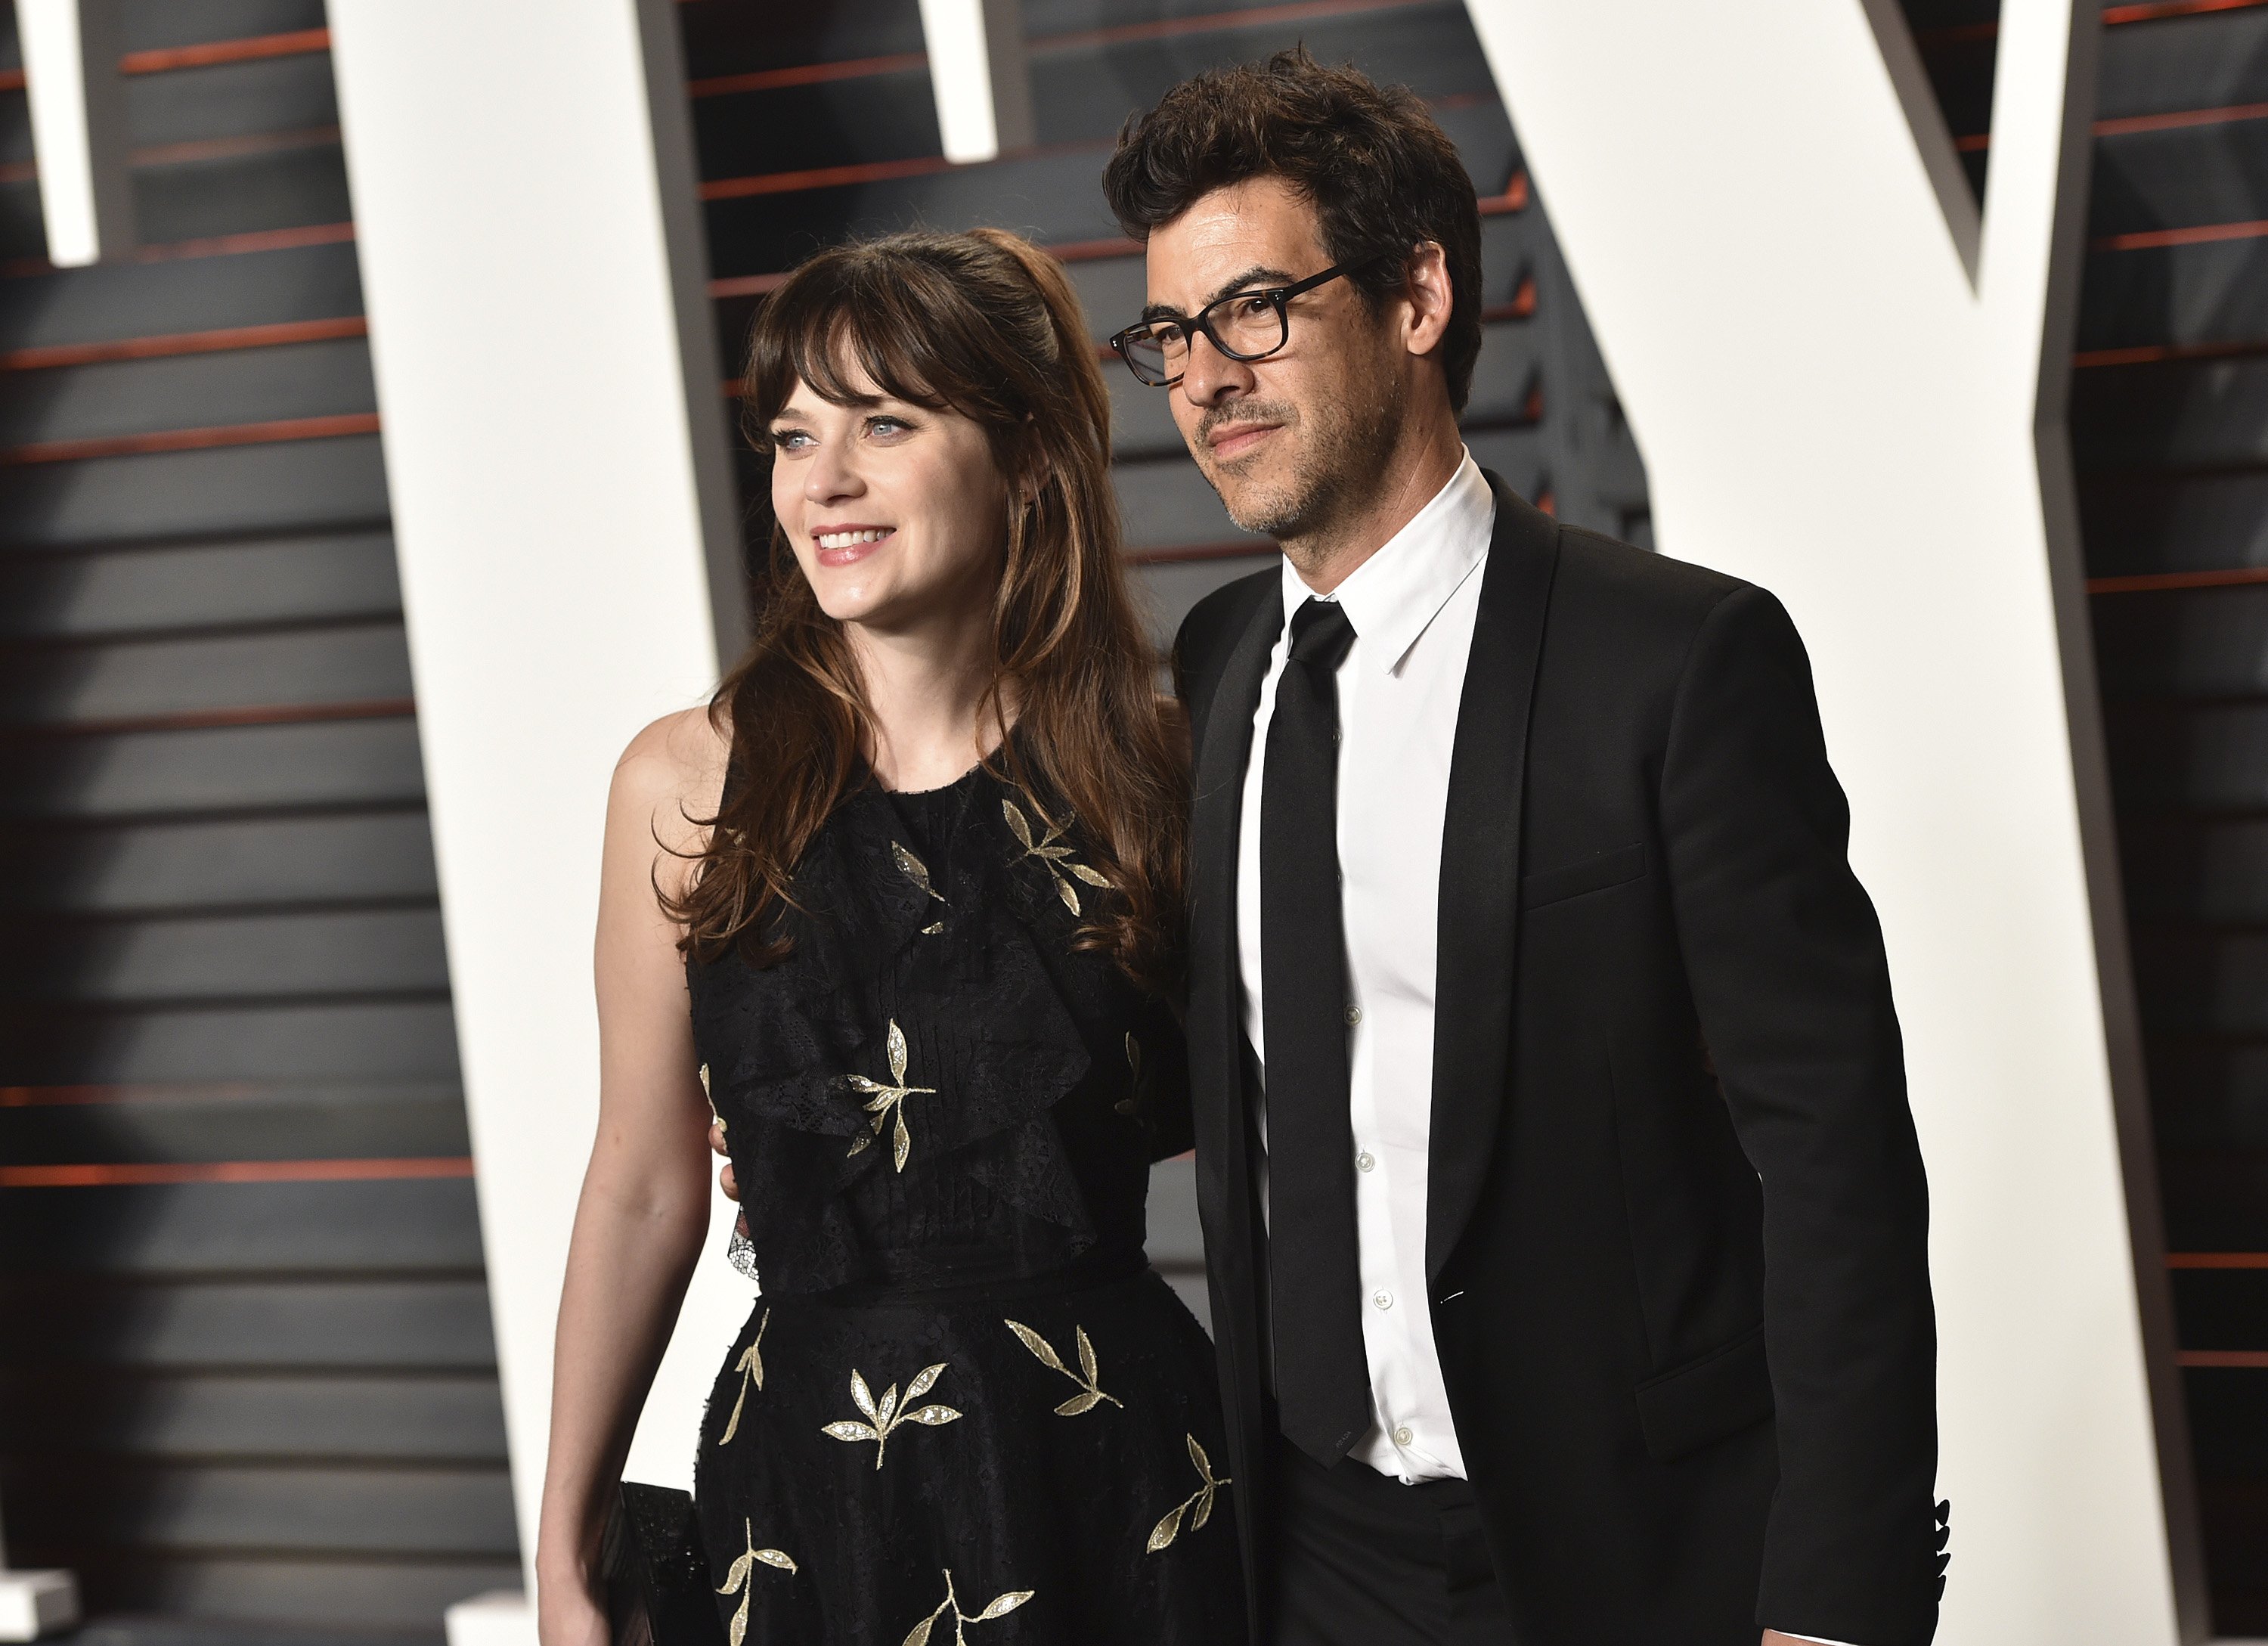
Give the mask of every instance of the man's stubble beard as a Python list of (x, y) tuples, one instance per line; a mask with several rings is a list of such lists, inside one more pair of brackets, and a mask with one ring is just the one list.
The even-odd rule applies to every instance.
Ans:
[(1388, 373), (1384, 399), (1366, 416), (1351, 412), (1344, 401), (1325, 402), (1321, 415), (1304, 415), (1288, 402), (1240, 402), (1209, 412), (1197, 427), (1196, 442), (1202, 450), (1214, 429), (1243, 422), (1279, 422), (1285, 432), (1306, 434), (1288, 477), (1273, 486), (1230, 491), (1241, 464), (1199, 465), (1232, 520), (1241, 530), (1276, 537), (1297, 563), (1303, 543), (1334, 537), (1333, 525), (1356, 513), (1376, 495), (1400, 435), (1403, 420), (1403, 384), (1398, 375)]

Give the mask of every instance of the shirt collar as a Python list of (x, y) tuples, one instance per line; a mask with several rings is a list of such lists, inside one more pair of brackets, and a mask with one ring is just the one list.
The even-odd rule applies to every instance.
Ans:
[[(1496, 503), (1492, 491), (1468, 450), (1452, 477), (1407, 524), (1351, 574), (1329, 597), (1341, 602), (1359, 641), (1356, 649), (1380, 672), (1392, 673), (1454, 594), (1485, 557), (1493, 533)], [(1287, 558), (1282, 566), (1285, 623), (1313, 594)]]

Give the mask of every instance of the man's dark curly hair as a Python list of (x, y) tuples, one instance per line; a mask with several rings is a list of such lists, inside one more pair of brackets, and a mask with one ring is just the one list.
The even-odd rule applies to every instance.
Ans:
[(1207, 192), (1262, 176), (1278, 176), (1315, 207), (1326, 252), (1335, 265), (1377, 260), (1351, 277), (1374, 309), (1403, 286), (1410, 254), (1425, 240), (1441, 245), (1453, 289), (1452, 312), (1440, 349), (1452, 407), (1462, 411), (1480, 346), (1480, 229), (1476, 191), (1454, 145), (1416, 94), (1403, 87), (1381, 88), (1352, 67), (1326, 67), (1300, 46), (1259, 63), (1207, 71), (1175, 86), (1147, 114), (1129, 117), (1104, 173), (1104, 193), (1126, 234), (1138, 240), (1177, 218)]

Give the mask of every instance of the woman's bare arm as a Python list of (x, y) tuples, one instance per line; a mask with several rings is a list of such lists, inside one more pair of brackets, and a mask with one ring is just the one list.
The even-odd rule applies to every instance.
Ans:
[(607, 1646), (607, 1623), (594, 1599), (598, 1545), (609, 1496), (706, 1233), (709, 1214), (706, 1131), (711, 1115), (698, 1077), (677, 926), (659, 908), (654, 886), (681, 887), (688, 867), (675, 853), (698, 850), (704, 834), (687, 820), (711, 815), (721, 782), (724, 742), (698, 710), (657, 721), (633, 742), (615, 770), (607, 815), (595, 961), (600, 1041), (600, 1126), (576, 1213), (557, 1326), (549, 1444), (537, 1558), (540, 1632), (544, 1646)]

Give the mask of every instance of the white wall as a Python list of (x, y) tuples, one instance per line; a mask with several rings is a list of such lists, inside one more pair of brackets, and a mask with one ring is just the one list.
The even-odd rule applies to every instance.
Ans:
[(1989, 184), (1975, 284), (1860, 0), (1755, 0), (1737, 7), (1662, 0), (1470, 0), (1472, 14), (1647, 464), (1661, 550), (1759, 580), (1786, 601), (1810, 646), (1831, 754), (1853, 802), (1855, 863), (1883, 915), (1934, 1206), (1933, 1251), (1940, 1325), (1941, 1490), (1955, 1504), (1945, 1646), (2171, 1642), (2177, 1631), (2085, 875), (2036, 433), (2065, 135), (2072, 0), (2005, 0)]
[[(615, 757), (646, 720), (705, 699), (717, 674), (695, 444), (717, 395), (712, 364), (696, 352), (689, 386), (668, 261), (637, 17), (628, 0), (331, 0), (334, 51), (401, 571), (524, 1557), (532, 1559), (544, 1452), (553, 1327), (574, 1202), (595, 1127), (597, 1049), (590, 971), (605, 793)], [(714, 1257), (703, 1263), (630, 1458), (634, 1477), (688, 1485), (700, 1401), (749, 1302), (750, 1289), (721, 1259), (726, 1207), (719, 1199)]]

